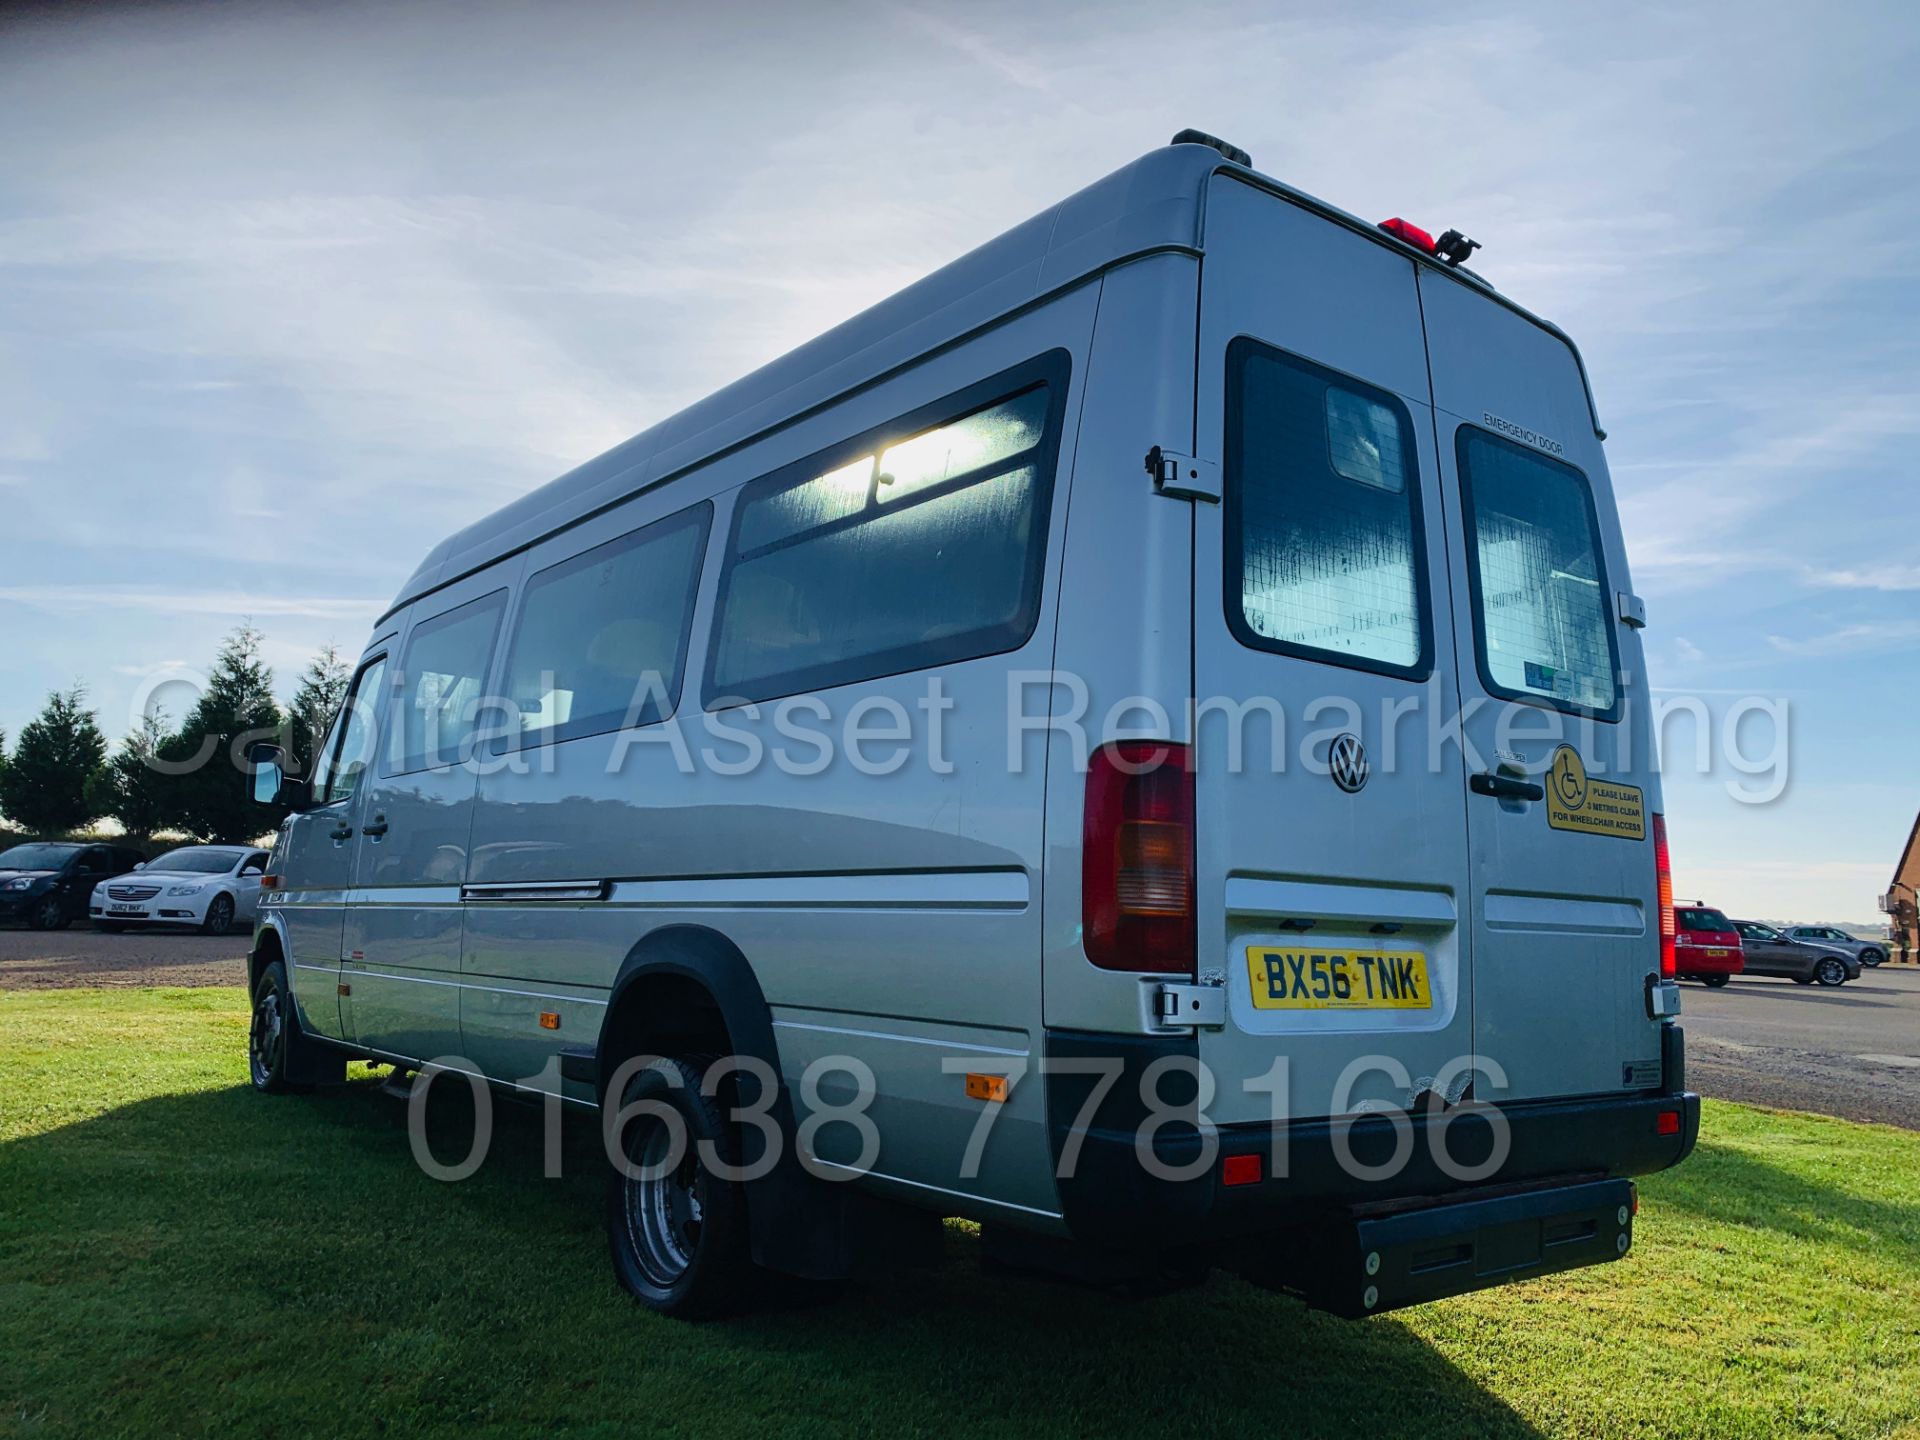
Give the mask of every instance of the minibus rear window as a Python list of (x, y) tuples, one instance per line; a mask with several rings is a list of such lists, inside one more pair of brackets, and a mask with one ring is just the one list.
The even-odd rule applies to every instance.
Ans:
[(743, 487), (717, 601), (705, 700), (709, 708), (761, 700), (1003, 652), (1024, 644), (1037, 621), (1052, 475), (1064, 393), (1064, 357), (1049, 357)]
[(1425, 549), (1411, 421), (1404, 406), (1390, 394), (1243, 338), (1229, 348), (1226, 514), (1228, 620), (1237, 638), (1251, 646), (1397, 676), (1423, 679), (1430, 667), (1430, 628), (1425, 609)]
[(1534, 701), (1608, 720), (1616, 717), (1617, 689), (1608, 593), (1591, 493), (1583, 474), (1569, 465), (1472, 426), (1461, 426), (1455, 449), (1469, 536), (1468, 561), (1474, 607), (1477, 655), (1483, 682), (1497, 697)]

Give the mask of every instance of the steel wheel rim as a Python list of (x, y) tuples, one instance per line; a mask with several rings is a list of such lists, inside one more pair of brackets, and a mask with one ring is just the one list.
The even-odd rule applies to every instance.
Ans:
[(627, 1149), (629, 1162), (638, 1172), (626, 1177), (625, 1208), (629, 1242), (649, 1283), (661, 1289), (671, 1288), (685, 1275), (698, 1251), (703, 1221), (699, 1171), (690, 1145), (685, 1146), (677, 1164), (666, 1168), (673, 1137), (667, 1126), (656, 1118), (637, 1123)]
[(1845, 982), (1845, 970), (1839, 961), (1830, 958), (1820, 962), (1816, 972), (1816, 977), (1822, 985), (1835, 986)]
[(271, 1080), (284, 1036), (284, 1027), (277, 993), (269, 986), (256, 1002), (251, 1026), (249, 1050), (251, 1074), (255, 1085), (264, 1085)]
[(223, 895), (215, 898), (210, 908), (209, 917), (209, 928), (215, 935), (224, 935), (230, 930), (233, 918), (233, 905), (229, 898)]

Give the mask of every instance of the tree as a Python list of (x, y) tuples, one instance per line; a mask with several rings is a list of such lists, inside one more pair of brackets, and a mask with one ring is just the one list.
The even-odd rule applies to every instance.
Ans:
[(242, 767), (245, 747), (254, 741), (273, 738), (282, 721), (272, 690), (272, 673), (260, 657), (261, 632), (245, 622), (228, 635), (217, 656), (205, 690), (177, 732), (159, 746), (160, 768), (169, 775), (166, 823), (207, 841), (243, 843), (276, 826), (285, 812), (258, 806), (251, 800)]
[(41, 714), (22, 729), (13, 757), (0, 777), (0, 809), (25, 831), (37, 834), (64, 834), (84, 827), (100, 814), (88, 798), (88, 783), (100, 769), (106, 756), (106, 743), (93, 712), (85, 706), (85, 687), (76, 685), (67, 691), (51, 693)]
[(124, 738), (112, 758), (95, 776), (89, 791), (95, 812), (115, 817), (130, 835), (144, 840), (169, 823), (174, 798), (172, 780), (156, 763), (168, 736), (161, 714), (150, 712), (142, 716), (138, 727)]
[(351, 672), (333, 643), (328, 643), (314, 658), (304, 672), (289, 705), (287, 717), (289, 773), (312, 775), (315, 755), (344, 699)]

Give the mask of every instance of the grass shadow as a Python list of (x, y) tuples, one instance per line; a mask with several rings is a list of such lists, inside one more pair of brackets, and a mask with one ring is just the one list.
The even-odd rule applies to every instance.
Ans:
[[(298, 1429), (323, 1414), (330, 1429), (511, 1433), (530, 1428), (592, 1434), (923, 1434), (1525, 1436), (1539, 1432), (1397, 1319), (1343, 1323), (1222, 1276), (1197, 1290), (1139, 1302), (981, 1272), (975, 1236), (951, 1226), (941, 1267), (848, 1287), (829, 1303), (781, 1305), (729, 1324), (690, 1327), (648, 1315), (613, 1285), (600, 1232), (599, 1167), (591, 1125), (568, 1126), (561, 1179), (544, 1180), (540, 1113), (500, 1104), (485, 1164), (464, 1183), (437, 1183), (413, 1164), (401, 1105), (364, 1079), (308, 1097), (260, 1098), (240, 1086), (148, 1099), (0, 1146), (0, 1346), (20, 1362), (0, 1385), (0, 1416), (78, 1432)], [(469, 1137), (443, 1116), (429, 1129), (441, 1162), (457, 1161)]]

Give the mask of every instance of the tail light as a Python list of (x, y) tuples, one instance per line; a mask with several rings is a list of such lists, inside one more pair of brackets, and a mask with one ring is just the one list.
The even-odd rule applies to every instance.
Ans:
[(1676, 973), (1676, 945), (1677, 929), (1667, 833), (1663, 815), (1655, 814), (1651, 818), (1659, 914), (1660, 958), (1660, 974), (1663, 979), (1675, 978)]
[(1135, 972), (1195, 972), (1194, 785), (1190, 746), (1151, 741), (1121, 741), (1101, 746), (1092, 757), (1087, 780), (1083, 841), (1083, 943), (1089, 959), (1102, 968)]

